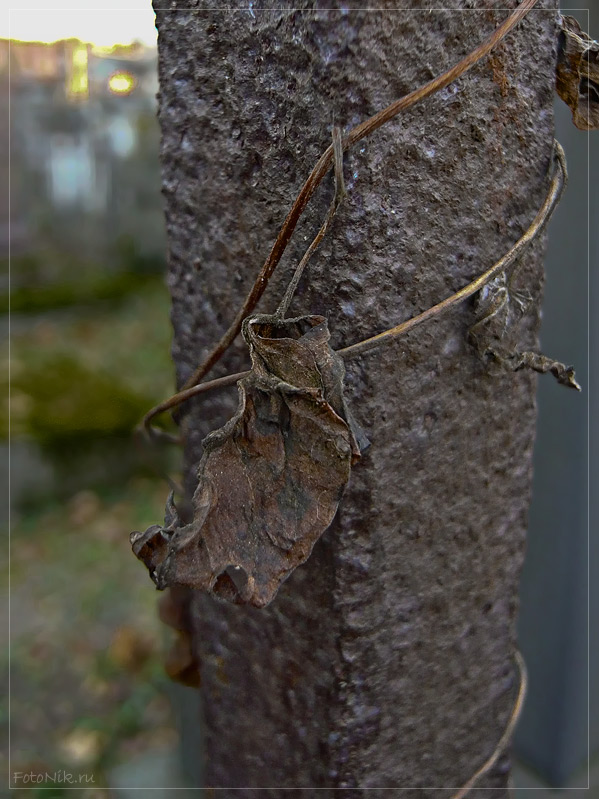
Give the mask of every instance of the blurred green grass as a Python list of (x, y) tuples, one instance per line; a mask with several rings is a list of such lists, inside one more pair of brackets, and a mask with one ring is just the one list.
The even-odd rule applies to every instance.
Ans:
[[(107, 251), (101, 262), (92, 257), (72, 252), (54, 243), (47, 243), (42, 250), (19, 255), (13, 258), (10, 265), (12, 284), (10, 294), (10, 306), (13, 313), (37, 314), (62, 308), (87, 306), (99, 308), (104, 301), (127, 302), (134, 293), (142, 291), (151, 283), (158, 284), (164, 263), (156, 254), (141, 253), (130, 237), (121, 236)], [(2, 291), (0, 295), (0, 308), (8, 309), (9, 291)], [(7, 258), (0, 260), (0, 274), (6, 276), (9, 272), (9, 263)]]
[[(164, 468), (164, 452), (136, 448), (132, 432), (147, 410), (172, 392), (174, 382), (170, 351), (169, 297), (161, 277), (149, 274), (139, 288), (116, 303), (98, 302), (92, 309), (79, 306), (36, 315), (12, 314), (10, 393), (8, 389), (8, 369), (4, 370), (3, 412), (0, 416), (0, 440), (7, 440), (9, 412), (13, 442), (28, 442), (38, 449), (56, 473), (53, 484), (38, 492), (42, 499), (68, 494), (92, 482), (97, 485), (120, 481), (137, 472), (156, 473)], [(26, 501), (36, 502), (33, 494)]]
[[(135, 291), (116, 305), (106, 303), (94, 309), (21, 317), (12, 312), (13, 331), (11, 343), (11, 384), (14, 402), (12, 435), (60, 436), (60, 429), (80, 434), (89, 428), (93, 434), (121, 431), (140, 418), (149, 405), (168, 395), (173, 389), (173, 371), (170, 354), (169, 300), (161, 278), (151, 275)], [(100, 418), (85, 409), (91, 401)], [(124, 419), (119, 419), (119, 411), (124, 412)]]

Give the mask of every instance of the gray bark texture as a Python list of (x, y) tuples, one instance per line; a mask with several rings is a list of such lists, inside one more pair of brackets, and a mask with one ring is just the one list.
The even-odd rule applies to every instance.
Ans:
[[(176, 593), (202, 676), (206, 786), (243, 789), (237, 795), (298, 796), (287, 789), (325, 789), (322, 797), (344, 787), (343, 797), (366, 796), (366, 789), (395, 789), (403, 796), (446, 796), (428, 789), (458, 789), (492, 753), (511, 714), (518, 685), (513, 662), (518, 581), (524, 555), (535, 421), (535, 377), (530, 373), (490, 374), (469, 345), (466, 332), (474, 320), (472, 302), (347, 365), (346, 394), (352, 411), (372, 443), (356, 466), (335, 520), (304, 565), (291, 575), (272, 604), (263, 610), (225, 604), (189, 591)], [(460, 11), (434, 1), (427, 12), (410, 3), (387, 10), (333, 10), (251, 7), (215, 12), (202, 0), (158, 12), (163, 181), (169, 244), (169, 283), (173, 298), (174, 357), (180, 386), (225, 330), (252, 283), (302, 183), (330, 139), (333, 124), (346, 130), (453, 65), (484, 39), (509, 13), (488, 0), (459, 0)], [(546, 195), (552, 146), (557, 17), (553, 0), (547, 0), (527, 16), (497, 49), (460, 80), (384, 126), (345, 155), (347, 195), (333, 227), (304, 276), (290, 314), (317, 313), (327, 316), (335, 350), (386, 329), (449, 296), (496, 261), (527, 228)], [(191, 404), (184, 419), (187, 489), (192, 493), (203, 436), (229, 418), (238, 402), (235, 388)], [(314, 197), (259, 308), (272, 312), (295, 265), (325, 216), (334, 185), (330, 174)], [(513, 334), (520, 349), (536, 346), (542, 273), (542, 240), (522, 261), (517, 284), (536, 298), (532, 308)], [(483, 788), (508, 789), (509, 759), (506, 754), (469, 795), (478, 796)], [(210, 376), (246, 369), (250, 360), (240, 340)]]

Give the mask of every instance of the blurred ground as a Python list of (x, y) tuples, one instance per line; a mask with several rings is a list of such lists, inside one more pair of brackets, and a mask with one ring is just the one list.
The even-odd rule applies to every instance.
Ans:
[[(139, 407), (119, 400), (119, 396), (139, 396), (142, 410), (170, 390), (169, 331), (166, 290), (151, 279), (149, 285), (115, 307), (49, 312), (42, 318), (17, 319), (12, 342), (16, 389), (14, 395), (15, 453), (25, 446), (33, 450), (46, 475), (37, 492), (29, 485), (13, 509), (11, 557), (12, 681), (11, 688), (11, 772), (91, 774), (97, 787), (108, 785), (110, 770), (147, 752), (171, 751), (178, 746), (162, 663), (167, 632), (156, 616), (156, 593), (145, 570), (131, 554), (127, 533), (156, 522), (163, 514), (167, 486), (141, 463), (129, 435), (120, 434), (119, 414), (133, 407), (139, 420)], [(107, 382), (100, 401), (109, 406), (105, 431), (98, 430), (98, 413), (88, 412), (91, 401), (84, 389), (101, 374)], [(68, 360), (72, 375), (57, 373), (51, 397), (37, 395), (32, 374), (48, 368), (47, 380), (60, 359)], [(4, 655), (2, 666), (3, 722), (7, 722), (8, 664)], [(114, 379), (120, 387), (113, 404), (110, 393), (111, 370), (115, 361), (120, 363)], [(8, 574), (2, 575), (3, 607), (8, 607)], [(36, 421), (36, 406), (49, 417), (48, 425)], [(67, 413), (75, 430), (59, 421)], [(103, 385), (93, 384), (96, 400)], [(73, 379), (85, 382), (74, 391)], [(51, 795), (64, 795), (57, 786)]]

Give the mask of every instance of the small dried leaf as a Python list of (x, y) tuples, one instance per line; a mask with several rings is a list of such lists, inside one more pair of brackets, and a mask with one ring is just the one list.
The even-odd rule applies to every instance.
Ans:
[(528, 368), (540, 373), (551, 373), (560, 384), (581, 391), (580, 387), (575, 378), (574, 369), (544, 355), (530, 351), (520, 351), (514, 346), (518, 323), (526, 311), (530, 303), (530, 297), (510, 289), (508, 277), (502, 272), (479, 291), (474, 300), (476, 320), (469, 330), (469, 337), (480, 358), (490, 366), (494, 365), (502, 370), (515, 371)]
[(351, 418), (343, 397), (344, 361), (331, 350), (326, 320), (318, 315), (285, 320), (263, 314), (246, 320), (242, 329), (252, 357), (252, 374), (238, 382), (239, 406), (233, 419), (205, 439), (194, 500), (194, 521), (181, 527), (175, 508), (169, 501), (164, 526), (153, 525), (144, 533), (132, 533), (131, 540), (135, 554), (145, 563), (158, 588), (181, 585), (210, 592), (236, 603), (248, 603), (261, 607), (269, 603), (290, 573), (308, 558), (313, 546), (332, 521), (350, 475), (351, 465), (358, 459), (365, 440)]
[(499, 349), (503, 351), (515, 348), (519, 323), (530, 305), (531, 298), (513, 289), (514, 272), (509, 278), (505, 272), (501, 272), (478, 291), (474, 297), (475, 322), (468, 331), (469, 339), (482, 359), (488, 360), (487, 355), (489, 351)]
[(494, 350), (489, 350), (488, 355), (505, 368), (514, 371), (528, 368), (540, 373), (551, 373), (561, 385), (581, 391), (581, 387), (576, 381), (573, 367), (565, 365), (542, 354), (529, 351), (509, 353), (504, 353)]
[(556, 87), (558, 95), (572, 110), (574, 126), (582, 130), (599, 129), (599, 43), (591, 39), (581, 28), (577, 20), (569, 16), (561, 16), (558, 49), (558, 60), (556, 74)]
[(197, 688), (201, 687), (201, 681), (200, 666), (193, 654), (192, 641), (190, 634), (187, 632), (179, 632), (167, 655), (165, 666), (166, 672), (170, 679), (188, 686)]
[(499, 340), (503, 339), (514, 322), (505, 272), (501, 272), (492, 280), (485, 284), (482, 288), (474, 297), (474, 306), (476, 321), (470, 328), (468, 332), (470, 340), (475, 346), (479, 355), (483, 356), (491, 340)]
[(188, 630), (188, 623), (186, 605), (183, 601), (177, 601), (177, 596), (172, 589), (162, 594), (158, 603), (158, 614), (160, 619), (163, 623), (180, 632)]

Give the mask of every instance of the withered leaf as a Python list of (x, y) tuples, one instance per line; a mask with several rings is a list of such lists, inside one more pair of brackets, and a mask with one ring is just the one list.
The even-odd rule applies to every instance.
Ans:
[(512, 371), (519, 371), (523, 369), (530, 369), (541, 374), (551, 373), (560, 384), (581, 392), (581, 388), (576, 379), (574, 368), (542, 354), (531, 351), (517, 351), (511, 352), (489, 348), (486, 353), (486, 359), (493, 361), (505, 370)]
[(131, 534), (133, 552), (145, 563), (158, 588), (180, 585), (207, 591), (234, 602), (266, 606), (291, 572), (308, 558), (314, 545), (332, 521), (350, 475), (351, 465), (358, 459), (365, 440), (350, 416), (343, 395), (344, 364), (329, 346), (329, 333), (325, 317), (311, 316), (282, 320), (270, 315), (257, 315), (245, 320), (242, 332), (251, 352), (252, 368), (250, 375), (238, 382), (239, 404), (235, 417), (204, 440), (204, 453), (198, 469), (198, 485), (193, 498), (194, 520), (183, 527), (170, 497), (164, 524)]
[(575, 126), (582, 130), (599, 129), (599, 43), (591, 39), (581, 28), (577, 20), (569, 16), (561, 16), (558, 49), (558, 60), (556, 74), (556, 87), (558, 95), (571, 109)]
[(542, 374), (551, 373), (560, 384), (581, 391), (573, 368), (540, 353), (518, 350), (515, 344), (518, 321), (526, 312), (531, 300), (527, 294), (509, 288), (509, 280), (503, 271), (482, 288), (475, 297), (474, 304), (476, 320), (469, 330), (469, 338), (481, 359), (490, 367), (494, 365), (502, 370), (515, 372), (524, 369), (530, 369)]
[(165, 665), (165, 670), (170, 679), (174, 681), (179, 682), (190, 687), (201, 688), (200, 665), (194, 657), (192, 639), (190, 633), (184, 631), (178, 633), (176, 638), (167, 654)]

